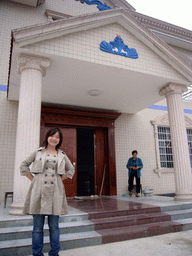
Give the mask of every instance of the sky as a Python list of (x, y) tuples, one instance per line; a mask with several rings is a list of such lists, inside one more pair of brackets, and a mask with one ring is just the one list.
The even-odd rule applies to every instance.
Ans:
[(156, 18), (169, 23), (185, 28), (192, 31), (192, 0), (160, 0), (162, 1), (156, 0), (125, 0), (135, 8), (137, 12)]

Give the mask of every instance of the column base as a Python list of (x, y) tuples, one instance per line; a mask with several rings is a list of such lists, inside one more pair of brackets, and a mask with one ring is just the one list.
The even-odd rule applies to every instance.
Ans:
[(14, 204), (14, 202), (11, 206), (12, 208), (9, 212), (9, 214), (13, 215), (17, 215), (21, 216), (22, 215), (26, 215), (23, 213), (23, 209), (24, 205), (22, 204), (23, 205), (19, 204)]
[(174, 198), (175, 201), (192, 201), (192, 194), (176, 194)]

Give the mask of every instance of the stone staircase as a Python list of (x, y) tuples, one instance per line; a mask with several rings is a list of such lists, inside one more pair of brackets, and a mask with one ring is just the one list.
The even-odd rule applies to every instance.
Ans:
[(134, 212), (130, 211), (108, 212), (103, 213), (91, 214), (90, 213), (89, 218), (95, 225), (95, 229), (102, 237), (102, 243), (107, 243), (127, 240), (158, 235), (175, 232), (178, 232), (182, 230), (182, 224), (171, 221), (171, 216), (161, 212), (159, 207), (150, 207), (148, 208), (140, 210), (135, 210)]
[(161, 211), (171, 216), (171, 220), (175, 222), (179, 223), (182, 225), (182, 229), (183, 231), (187, 230), (191, 230), (192, 228), (192, 203), (187, 203), (179, 205), (166, 206), (161, 208)]
[[(87, 214), (83, 214), (79, 215), (75, 215), (65, 216), (60, 217), (60, 234), (61, 250), (63, 250), (75, 248), (101, 244), (101, 235), (94, 231), (94, 224), (89, 221)], [(23, 256), (32, 255), (31, 243), (32, 225), (32, 218), (30, 219), (13, 220), (5, 221), (0, 221), (0, 256)], [(47, 219), (46, 220), (44, 230), (44, 247), (43, 251), (47, 253), (50, 249), (49, 242), (49, 232), (48, 228)]]
[[(61, 250), (65, 250), (74, 248), (83, 247), (127, 240), (158, 235), (192, 229), (192, 204), (184, 204), (161, 207), (138, 204), (135, 207), (131, 202), (127, 202), (129, 205), (129, 209), (123, 209), (124, 205), (119, 210), (107, 208), (107, 210), (93, 208), (93, 210), (88, 213), (73, 214), (60, 217), (60, 230)], [(22, 219), (8, 220), (0, 220), (0, 256), (26, 256), (32, 254), (31, 245), (32, 219), (23, 217)], [(46, 221), (44, 229), (44, 252), (48, 252), (50, 248), (49, 241), (48, 226)]]

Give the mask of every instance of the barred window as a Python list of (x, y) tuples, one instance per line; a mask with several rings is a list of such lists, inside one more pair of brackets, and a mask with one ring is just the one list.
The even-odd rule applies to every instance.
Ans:
[(189, 153), (191, 166), (192, 168), (192, 129), (187, 129), (187, 135), (188, 143)]
[[(158, 140), (159, 146), (160, 160), (160, 164), (162, 168), (173, 168), (173, 163), (172, 148), (171, 139), (170, 128), (168, 127), (164, 127), (158, 126)], [(192, 167), (192, 129), (187, 129), (187, 133), (189, 152), (191, 165)]]
[(171, 141), (170, 128), (168, 127), (158, 127), (158, 134), (159, 146), (160, 160), (160, 164), (162, 168), (173, 168), (173, 164), (172, 149)]

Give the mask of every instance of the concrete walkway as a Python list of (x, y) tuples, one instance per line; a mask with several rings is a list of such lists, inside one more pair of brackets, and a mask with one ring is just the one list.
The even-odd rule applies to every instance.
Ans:
[[(59, 256), (163, 256), (192, 256), (192, 231), (190, 230), (186, 231), (157, 236), (153, 237), (143, 238), (132, 240), (101, 245), (74, 249), (59, 252)], [(46, 252), (45, 256), (49, 255)]]

